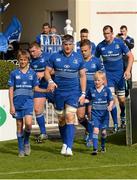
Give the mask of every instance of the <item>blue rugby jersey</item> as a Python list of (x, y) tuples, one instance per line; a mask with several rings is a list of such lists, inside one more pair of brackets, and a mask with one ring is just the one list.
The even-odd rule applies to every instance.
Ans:
[(89, 88), (94, 87), (94, 74), (99, 70), (104, 71), (104, 66), (102, 62), (99, 58), (93, 57), (88, 61), (84, 61), (85, 63), (84, 65), (86, 70), (87, 84), (87, 88), (86, 88), (88, 92), (88, 90)]
[(114, 74), (118, 76), (122, 74), (123, 74), (123, 54), (127, 54), (129, 51), (128, 47), (127, 47), (121, 39), (115, 38), (114, 39), (109, 45), (104, 39), (101, 43), (99, 43), (96, 48), (96, 54), (95, 52), (96, 57), (100, 57), (101, 55), (103, 62), (106, 72), (110, 72), (112, 76), (113, 72), (114, 72)]
[[(31, 58), (30, 62), (30, 66), (36, 73), (39, 72), (44, 72), (47, 65), (47, 62), (50, 56), (50, 54), (48, 53), (43, 52), (38, 58)], [(45, 79), (44, 76), (40, 81), (39, 79), (40, 84), (39, 87), (43, 88), (47, 88), (48, 83)]]
[[(13, 98), (14, 104), (16, 109), (25, 109), (26, 107), (24, 105), (26, 101), (31, 103), (29, 104), (32, 105), (33, 95), (33, 88), (38, 85), (39, 85), (39, 81), (38, 81), (36, 73), (30, 68), (26, 73), (24, 73), (19, 69), (15, 69), (15, 70), (11, 72), (10, 77), (8, 83), (9, 86), (14, 88), (14, 100)], [(28, 104), (25, 105), (28, 107)], [(29, 100), (30, 98), (30, 102)]]
[(96, 112), (100, 115), (104, 113), (104, 111), (108, 110), (107, 109), (107, 105), (108, 107), (109, 102), (113, 100), (113, 98), (112, 94), (110, 90), (107, 86), (103, 86), (105, 87), (100, 91), (102, 92), (98, 92), (96, 88), (95, 87), (91, 88), (90, 89), (88, 93), (88, 99), (91, 100), (92, 107), (92, 111), (98, 111)]
[(84, 62), (82, 56), (77, 53), (73, 51), (69, 57), (66, 56), (63, 51), (61, 51), (57, 53), (52, 54), (48, 62), (48, 66), (54, 69), (55, 71), (55, 78), (54, 80), (55, 82), (58, 86), (57, 90), (70, 91), (75, 90), (79, 90), (79, 70), (83, 69), (84, 67)]

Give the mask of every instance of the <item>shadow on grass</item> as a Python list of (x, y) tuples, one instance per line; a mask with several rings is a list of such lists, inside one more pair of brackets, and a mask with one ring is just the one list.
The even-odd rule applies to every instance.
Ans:
[(125, 131), (122, 131), (118, 132), (114, 134), (109, 134), (109, 136), (107, 138), (107, 142), (111, 144), (119, 145), (126, 146), (126, 132)]
[(16, 155), (18, 151), (17, 148), (17, 142), (13, 141), (15, 142), (8, 142), (3, 144), (3, 146), (1, 146), (0, 151), (0, 153), (5, 154), (11, 154)]

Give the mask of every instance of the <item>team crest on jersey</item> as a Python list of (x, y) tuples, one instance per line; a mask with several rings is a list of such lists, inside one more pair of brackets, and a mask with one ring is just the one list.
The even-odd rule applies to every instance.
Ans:
[(21, 79), (21, 76), (20, 75), (16, 75), (16, 79)]
[(105, 91), (104, 96), (107, 97), (107, 92), (106, 93)]
[(120, 48), (119, 44), (116, 44), (115, 47), (115, 49), (119, 49)]
[(73, 62), (74, 64), (78, 64), (78, 59), (74, 59)]
[(60, 62), (61, 60), (61, 58), (56, 58), (56, 62)]

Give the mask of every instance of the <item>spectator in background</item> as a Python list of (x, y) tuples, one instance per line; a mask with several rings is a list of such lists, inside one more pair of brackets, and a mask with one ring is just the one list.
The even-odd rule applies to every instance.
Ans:
[[(123, 40), (124, 42), (128, 47), (130, 51), (134, 48), (134, 39), (131, 37), (127, 35), (128, 31), (128, 30), (126, 25), (122, 25), (120, 28), (120, 33), (118, 33), (117, 37)], [(120, 105), (121, 112), (120, 117), (121, 115), (121, 128), (124, 128), (125, 126), (125, 112), (122, 110), (125, 109), (124, 104), (123, 106), (120, 102), (119, 106)], [(132, 78), (131, 78), (127, 80), (125, 84), (125, 96), (128, 97), (129, 93), (129, 89), (133, 88), (132, 87)], [(128, 57), (124, 52), (123, 55), (123, 59), (124, 71), (125, 71), (128, 65)]]
[[(80, 45), (81, 41), (83, 41), (85, 39), (90, 39), (88, 37), (89, 33), (88, 29), (84, 28), (82, 30), (81, 28), (80, 35), (80, 41), (77, 42), (77, 52), (81, 53)], [(90, 41), (92, 49), (91, 47), (91, 49), (92, 53), (91, 51), (92, 55), (95, 55), (96, 46), (95, 45), (92, 41)]]
[(47, 22), (43, 24), (42, 27), (42, 31), (36, 38), (36, 42), (40, 45), (41, 45), (42, 50), (47, 52), (48, 50), (47, 46), (50, 42), (50, 40), (48, 36), (50, 33), (50, 27), (49, 22), (48, 24)]
[[(120, 30), (121, 36), (120, 36), (125, 43), (128, 47), (130, 51), (134, 48), (134, 39), (131, 37), (127, 35), (128, 31), (127, 26), (123, 25), (120, 27)], [(129, 95), (129, 89), (132, 88), (132, 80), (130, 79), (128, 80), (127, 81), (127, 86), (125, 90), (126, 90), (126, 95), (125, 93), (126, 97)], [(126, 54), (123, 54), (124, 70), (127, 68), (128, 60), (128, 56), (127, 58)]]
[(62, 40), (60, 35), (58, 33), (57, 35), (57, 30), (55, 26), (52, 26), (51, 29), (49, 37), (50, 39), (50, 44), (48, 46), (48, 52), (50, 53), (54, 53), (60, 51), (62, 48)]
[(52, 26), (50, 30), (50, 33), (53, 34), (57, 34), (57, 30), (55, 26)]

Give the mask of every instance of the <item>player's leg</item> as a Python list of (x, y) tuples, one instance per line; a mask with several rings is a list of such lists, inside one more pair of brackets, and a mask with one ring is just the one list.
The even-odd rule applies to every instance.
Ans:
[(24, 157), (24, 144), (23, 129), (23, 118), (21, 117), (17, 117), (16, 122), (17, 129), (17, 133), (18, 147), (19, 154), (17, 155), (20, 157)]
[(36, 97), (38, 98), (34, 98), (34, 109), (36, 117), (36, 120), (39, 126), (40, 130), (40, 136), (41, 140), (46, 139), (47, 139), (46, 128), (45, 123), (45, 119), (44, 115), (43, 111), (44, 113), (44, 108), (46, 100), (46, 98), (44, 97)]
[(114, 128), (113, 127), (114, 132), (117, 132), (118, 130), (118, 117), (117, 113), (116, 100), (116, 94), (115, 94), (117, 83), (116, 81), (118, 80), (116, 79), (111, 75), (113, 74), (108, 74), (107, 76), (107, 80), (108, 86), (110, 89), (114, 99), (114, 103), (113, 108), (111, 112), (112, 120), (113, 120)]
[(78, 109), (77, 110), (77, 115), (79, 123), (85, 128), (85, 135), (84, 139), (87, 140), (88, 138), (88, 120), (86, 116), (85, 118), (85, 114), (86, 110), (85, 104), (83, 105), (79, 105)]
[(113, 87), (109, 87), (112, 93), (114, 99), (114, 103), (111, 113), (112, 118), (114, 126), (113, 130), (115, 131), (113, 132), (117, 132), (118, 130), (118, 118), (117, 113), (116, 100), (115, 88)]
[(87, 106), (87, 110), (88, 122), (88, 129), (89, 135), (87, 141), (87, 147), (89, 147), (93, 146), (93, 123), (91, 117), (91, 109), (92, 109), (90, 104), (88, 102)]
[(101, 152), (104, 152), (102, 153), (106, 152), (106, 146), (105, 146), (107, 134), (106, 129), (102, 129), (101, 132)]
[(88, 122), (87, 124), (87, 118), (85, 118), (85, 105), (82, 105), (78, 107), (77, 111), (77, 115), (79, 123), (87, 130), (87, 126)]
[(65, 116), (66, 124), (66, 136), (67, 146), (66, 155), (70, 155), (71, 156), (73, 155), (72, 150), (74, 138), (75, 132), (75, 126), (74, 124), (75, 120), (75, 116), (77, 109), (78, 108), (69, 105), (65, 105), (65, 110), (66, 118)]
[(93, 130), (93, 150), (92, 155), (97, 155), (98, 151), (98, 140), (99, 128), (98, 127), (94, 127)]
[(57, 95), (56, 93), (54, 97), (55, 105), (55, 111), (58, 117), (58, 125), (60, 134), (63, 144), (61, 150), (61, 154), (64, 155), (66, 154), (67, 145), (66, 138), (66, 124), (65, 117), (64, 102), (64, 98), (63, 94), (59, 93), (57, 93)]
[(109, 126), (109, 113), (107, 110), (102, 118), (101, 125), (100, 124), (101, 134), (101, 152), (104, 152), (102, 153), (106, 152), (106, 145), (105, 147), (106, 142), (107, 132), (106, 130)]
[(121, 112), (120, 113), (121, 123), (121, 127), (124, 128), (125, 126), (126, 117), (125, 116), (125, 103), (126, 99), (125, 94), (125, 81), (123, 78), (119, 81), (117, 94), (119, 103), (120, 110)]
[(25, 155), (30, 155), (31, 150), (30, 143), (30, 139), (29, 141), (32, 127), (32, 115), (29, 115), (27, 112), (27, 116), (26, 114), (24, 118), (25, 123), (24, 136), (24, 149)]

